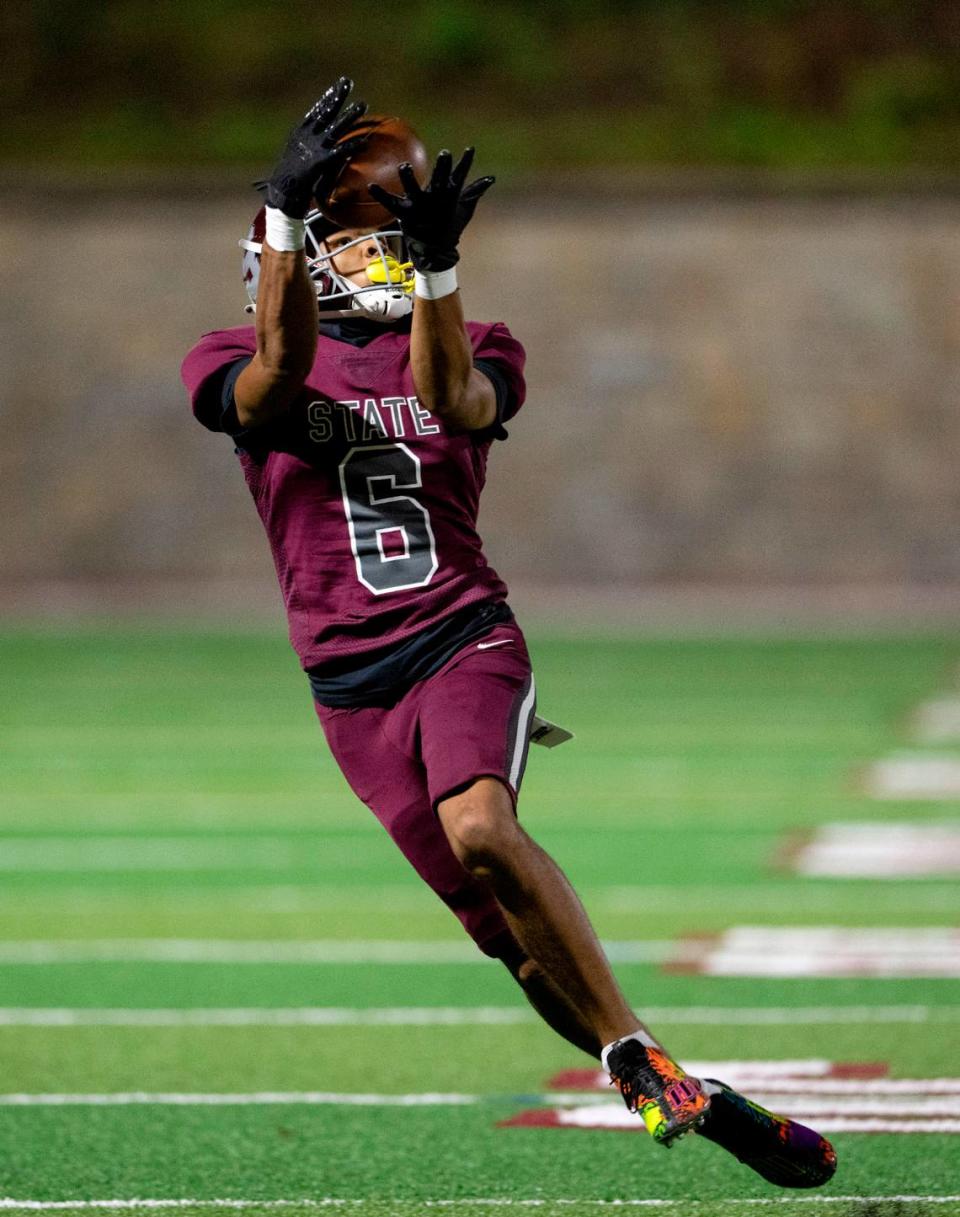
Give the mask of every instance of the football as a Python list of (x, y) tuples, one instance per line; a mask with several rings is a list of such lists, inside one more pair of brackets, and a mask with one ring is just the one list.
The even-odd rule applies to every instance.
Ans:
[(325, 199), (317, 201), (320, 210), (328, 219), (347, 228), (370, 228), (395, 222), (393, 215), (369, 196), (367, 183), (376, 183), (392, 193), (404, 194), (398, 175), (398, 166), (406, 161), (410, 163), (418, 180), (423, 184), (429, 176), (428, 158), (425, 146), (407, 122), (401, 118), (367, 115), (342, 138), (350, 139), (365, 133), (368, 141), (345, 163), (331, 191)]

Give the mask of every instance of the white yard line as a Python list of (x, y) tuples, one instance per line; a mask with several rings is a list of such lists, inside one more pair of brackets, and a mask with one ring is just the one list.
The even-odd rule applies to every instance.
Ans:
[[(785, 1069), (780, 1073), (751, 1071), (738, 1062), (719, 1062), (715, 1064), (685, 1059), (682, 1064), (687, 1072), (698, 1077), (721, 1078), (730, 1086), (750, 1092), (750, 1097), (766, 1106), (784, 1108), (796, 1096), (804, 1096), (804, 1100), (829, 1102), (827, 1096), (840, 1096), (843, 1101), (855, 1096), (860, 1103), (871, 1096), (878, 1096), (895, 1104), (899, 1095), (915, 1099), (925, 1095), (958, 1096), (950, 1101), (951, 1107), (946, 1110), (941, 1099), (931, 1100), (937, 1111), (960, 1115), (960, 1078), (849, 1078), (810, 1075), (791, 1077)], [(582, 1102), (585, 1094), (609, 1095), (609, 1077), (599, 1072), (591, 1078), (592, 1090), (578, 1090), (565, 1097), (574, 1102)], [(772, 1066), (778, 1063), (766, 1062)], [(767, 1096), (761, 1100), (758, 1095)]]
[(960, 978), (960, 930), (946, 927), (910, 928), (781, 927), (746, 926), (733, 928), (713, 938), (687, 941), (685, 954), (677, 959), (701, 974), (725, 976), (923, 977)]
[(28, 1026), (41, 1027), (101, 1026), (355, 1026), (513, 1025), (536, 1022), (536, 1014), (523, 1007), (392, 1007), (386, 1008), (296, 1007), (290, 1008), (93, 1009), (81, 1008), (0, 1008), (0, 1027)]
[[(579, 1123), (600, 1127), (634, 1127), (636, 1116), (603, 1094), (565, 1093), (519, 1094), (412, 1093), (402, 1094), (275, 1091), (249, 1092), (164, 1092), (132, 1091), (96, 1093), (0, 1093), (0, 1107), (103, 1107), (158, 1106), (241, 1107), (251, 1106), (444, 1107), (461, 1107), (502, 1103), (533, 1103), (555, 1115), (559, 1123)], [(941, 1095), (916, 1097), (798, 1094), (760, 1088), (750, 1095), (757, 1103), (801, 1120), (856, 1118), (859, 1124), (875, 1117), (925, 1126), (941, 1120), (960, 1127), (960, 1096), (945, 1098)]]
[[(287, 882), (233, 882), (217, 884), (218, 905), (229, 910), (239, 905), (245, 913), (321, 913), (360, 906), (388, 907), (397, 913), (423, 912), (423, 891), (412, 885), (359, 882), (352, 875), (346, 884), (327, 882), (321, 885), (308, 879), (301, 882), (294, 876)], [(0, 913), (19, 930), (23, 923), (24, 901), (29, 899), (32, 908), (41, 908), (46, 912), (52, 907), (78, 912), (101, 912), (105, 904), (111, 908), (141, 912), (146, 893), (134, 888), (105, 890), (84, 880), (79, 874), (51, 888), (32, 891), (28, 897), (24, 888), (17, 889), (9, 884), (0, 885)], [(179, 917), (186, 913), (199, 916), (209, 913), (210, 893), (183, 884), (177, 887), (161, 887), (149, 892), (149, 909), (156, 914), (174, 911)]]
[(362, 941), (354, 940), (260, 940), (132, 938), (119, 939), (0, 941), (0, 964), (34, 965), (112, 962), (135, 963), (277, 964), (366, 964), (373, 963), (404, 964), (493, 963), (469, 941), (437, 942), (377, 940)]
[[(265, 1090), (248, 1093), (169, 1093), (132, 1091), (103, 1094), (0, 1094), (0, 1107), (377, 1107), (467, 1107), (497, 1103), (514, 1103), (523, 1099), (548, 1108), (555, 1123), (586, 1128), (635, 1128), (645, 1131), (632, 1112), (606, 1101), (584, 1101), (584, 1094), (499, 1095), (467, 1094), (339, 1094), (309, 1090)], [(802, 1122), (814, 1122), (823, 1132), (960, 1132), (960, 1104), (938, 1099), (905, 1101), (796, 1097), (756, 1092), (751, 1097), (759, 1103)]]
[[(0, 1197), (0, 1210), (36, 1211), (174, 1209), (191, 1207), (234, 1210), (257, 1209), (356, 1207), (370, 1205), (382, 1207), (383, 1199), (318, 1198), (255, 1200), (237, 1198), (117, 1199), (43, 1201)], [(713, 1200), (638, 1198), (603, 1200), (598, 1199), (550, 1198), (463, 1197), (452, 1199), (417, 1200), (389, 1200), (390, 1206), (397, 1209), (452, 1208), (472, 1206), (539, 1208), (553, 1206), (588, 1206), (602, 1208), (697, 1208), (706, 1205), (715, 1206), (720, 1202)], [(723, 1207), (773, 1207), (785, 1204), (843, 1204), (910, 1203), (946, 1204), (960, 1201), (960, 1195), (920, 1195), (899, 1194), (862, 1196), (781, 1196), (766, 1198), (729, 1198), (722, 1201)]]
[(960, 1006), (899, 1005), (901, 1006), (769, 1007), (740, 1008), (736, 1007), (684, 1007), (664, 1008), (644, 1007), (644, 1016), (651, 1021), (698, 1025), (798, 1025), (813, 1024), (954, 1022), (960, 1020)]
[(125, 1106), (265, 1106), (280, 1105), (393, 1107), (471, 1106), (488, 1100), (486, 1096), (450, 1093), (382, 1094), (315, 1092), (267, 1092), (244, 1093), (130, 1092), (100, 1093), (20, 1093), (0, 1094), (0, 1107), (63, 1107), (67, 1106), (100, 1107)]
[[(830, 1104), (832, 1110), (839, 1110), (834, 1101), (826, 1096), (844, 1096), (836, 1101), (845, 1102), (853, 1095), (857, 1102), (863, 1103), (871, 1096), (881, 1096), (891, 1109), (898, 1106), (897, 1096), (958, 1096), (945, 1102), (942, 1098), (915, 1101), (928, 1103), (946, 1114), (960, 1115), (960, 1078), (931, 1078), (923, 1079), (887, 1078), (877, 1079), (837, 1078), (799, 1079), (769, 1078), (737, 1079), (738, 1088), (751, 1089), (751, 1099), (760, 1092), (772, 1100), (769, 1104), (763, 1099), (764, 1106), (777, 1106), (773, 1099), (780, 1100), (780, 1106), (785, 1106), (791, 1101), (787, 1096), (803, 1096)], [(695, 1069), (695, 1063), (684, 1061), (684, 1069), (698, 1077), (704, 1075)], [(733, 1085), (728, 1075), (718, 1070), (716, 1076)]]
[(907, 1118), (901, 1119), (862, 1117), (850, 1116), (846, 1117), (830, 1116), (821, 1118), (811, 1115), (809, 1119), (817, 1119), (817, 1130), (830, 1134), (848, 1132), (871, 1134), (881, 1133), (898, 1134), (960, 1134), (960, 1119), (913, 1119)]
[(920, 704), (911, 716), (911, 728), (915, 742), (923, 744), (936, 744), (960, 742), (960, 697), (942, 697), (929, 700)]
[(879, 959), (874, 956), (853, 954), (828, 957), (818, 953), (776, 956), (764, 952), (728, 951), (718, 950), (711, 954), (697, 970), (708, 976), (773, 978), (782, 977), (908, 979), (960, 979), (960, 950), (956, 959), (913, 957)]
[(844, 1116), (887, 1117), (894, 1119), (909, 1117), (950, 1118), (955, 1124), (960, 1120), (960, 1095), (945, 1096), (941, 1093), (925, 1097), (893, 1095), (862, 1095), (850, 1094), (839, 1096), (819, 1092), (802, 1094), (785, 1092), (778, 1086), (774, 1089), (756, 1089), (748, 1096), (763, 1107), (800, 1120), (831, 1116)]
[[(816, 1128), (823, 1133), (850, 1132), (862, 1133), (925, 1134), (960, 1134), (960, 1118), (905, 1116), (897, 1118), (895, 1113), (878, 1117), (867, 1111), (861, 1114), (855, 1114), (803, 1108), (797, 1111), (784, 1112), (800, 1120), (816, 1121)], [(585, 1105), (577, 1108), (546, 1110), (528, 1113), (531, 1118), (519, 1118), (513, 1122), (514, 1126), (568, 1128), (594, 1130), (645, 1132), (643, 1124), (621, 1105), (615, 1108)]]
[(864, 779), (866, 793), (872, 797), (883, 800), (950, 800), (960, 798), (960, 758), (949, 755), (934, 755), (922, 753), (900, 753), (891, 757), (874, 763), (867, 768)]
[[(43, 872), (173, 870), (177, 871), (270, 870), (300, 870), (311, 861), (296, 838), (262, 836), (253, 838), (207, 837), (185, 835), (181, 837), (70, 836), (60, 837), (7, 837), (0, 841), (0, 872)], [(337, 864), (349, 865), (340, 850)]]
[(825, 877), (874, 877), (878, 878), (943, 877), (960, 874), (960, 820), (926, 823), (834, 823), (820, 826), (812, 839), (795, 853), (791, 861), (791, 868), (800, 874)]
[(960, 946), (960, 929), (950, 926), (913, 927), (769, 926), (740, 926), (724, 931), (719, 940), (729, 950), (804, 952), (814, 949), (831, 952), (867, 951), (879, 955), (891, 954), (906, 955), (920, 951), (952, 957)]
[[(275, 964), (493, 964), (492, 960), (467, 939), (435, 942), (394, 940), (245, 940), (221, 939), (123, 938), (115, 939), (0, 940), (0, 964), (35, 965), (111, 962), (138, 963)], [(660, 962), (677, 954), (677, 945), (667, 941), (606, 941), (605, 950), (613, 962)]]
[[(701, 972), (722, 975), (831, 975), (960, 977), (960, 930), (944, 928), (737, 927), (717, 936), (670, 941), (646, 940), (607, 941), (604, 948), (615, 963), (664, 963)], [(465, 939), (430, 942), (402, 940), (245, 940), (239, 939), (113, 938), (106, 939), (0, 940), (0, 966), (50, 966), (60, 964), (139, 963), (190, 965), (337, 966), (378, 964), (384, 966), (489, 965), (493, 962)]]
[[(0, 1027), (153, 1026), (183, 1027), (188, 1026), (413, 1026), (514, 1025), (538, 1022), (536, 1014), (523, 1007), (416, 1007), (350, 1008), (338, 1007), (141, 1009), (111, 1008), (0, 1007)], [(774, 1008), (702, 1007), (644, 1008), (645, 1017), (654, 1022), (696, 1025), (789, 1026), (815, 1024), (915, 1024), (960, 1022), (960, 1006), (903, 1005)]]

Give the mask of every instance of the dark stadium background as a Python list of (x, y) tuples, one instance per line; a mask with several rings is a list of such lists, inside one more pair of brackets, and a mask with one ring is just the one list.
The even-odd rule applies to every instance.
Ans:
[(727, 164), (815, 168), (895, 166), (947, 170), (958, 167), (960, 18), (949, 0), (730, 0), (612, 0), (599, 7), (568, 0), (514, 4), (504, 0), (416, 0), (378, 4), (290, 2), (278, 10), (246, 0), (175, 0), (159, 9), (145, 0), (35, 0), (7, 6), (2, 103), (7, 120), (2, 147), (8, 159), (71, 165), (257, 163), (274, 155), (277, 136), (320, 82), (344, 72), (361, 82), (375, 104), (406, 113), (433, 143), (469, 131), (497, 171), (637, 164)]
[(490, 550), (530, 611), (562, 608), (562, 588), (590, 588), (593, 614), (622, 616), (645, 597), (647, 620), (708, 604), (710, 621), (729, 621), (761, 600), (729, 601), (730, 591), (765, 588), (773, 616), (814, 599), (828, 612), (952, 613), (960, 507), (953, 455), (957, 447), (960, 16), (949, 2), (693, 3), (527, 4), (459, 2), (266, 6), (233, 0), (153, 5), (137, 0), (34, 2), (6, 6), (0, 161), (6, 321), (0, 551), (4, 606), (15, 612), (172, 605), (214, 611), (243, 585), (272, 617), (275, 601), (259, 529), (223, 447), (190, 423), (177, 379), (178, 358), (205, 328), (244, 323), (236, 243), (257, 203), (248, 183), (267, 170), (290, 124), (331, 77), (349, 72), (373, 109), (405, 114), (434, 148), (477, 144), (479, 170), (501, 176), (467, 238), (462, 280), (471, 313), (508, 321), (528, 346), (532, 408), (496, 456), (483, 516)]

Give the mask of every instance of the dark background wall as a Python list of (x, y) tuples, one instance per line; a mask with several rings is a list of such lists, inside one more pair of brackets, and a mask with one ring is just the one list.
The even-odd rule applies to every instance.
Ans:
[[(491, 552), (508, 575), (542, 580), (626, 583), (651, 580), (948, 582), (960, 578), (957, 397), (960, 372), (960, 199), (948, 197), (796, 197), (691, 193), (570, 199), (507, 192), (492, 196), (465, 240), (461, 279), (471, 315), (506, 321), (528, 347), (530, 398), (507, 443), (495, 446), (483, 521)], [(236, 238), (246, 230), (251, 204), (245, 190), (234, 195), (50, 197), (42, 207), (5, 209), (0, 229), (4, 283), (3, 446), (0, 452), (0, 566), (12, 579), (173, 575), (234, 576), (262, 568), (265, 548), (227, 439), (205, 433), (190, 417), (178, 378), (180, 357), (204, 330), (245, 323)]]
[(181, 356), (202, 330), (243, 322), (236, 247), (253, 207), (249, 182), (268, 171), (289, 127), (329, 80), (349, 72), (375, 111), (404, 113), (434, 149), (478, 144), (477, 170), (500, 175), (465, 239), (462, 284), (473, 316), (506, 319), (529, 348), (530, 404), (494, 456), (482, 522), (494, 560), (513, 578), (625, 588), (672, 583), (850, 585), (879, 581), (931, 586), (958, 583), (957, 400), (960, 335), (960, 7), (944, 0), (611, 0), (599, 10), (579, 3), (439, 0), (323, 5), (301, 0), (270, 9), (248, 0), (103, 0), (17, 0), (3, 7), (4, 71), (0, 79), (0, 421), (0, 587), (97, 580), (202, 583), (269, 576), (265, 547), (227, 444), (190, 421), (176, 374)]

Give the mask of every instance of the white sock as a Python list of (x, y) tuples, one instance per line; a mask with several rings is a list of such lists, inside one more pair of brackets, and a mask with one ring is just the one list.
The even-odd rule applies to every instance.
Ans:
[(662, 1051), (661, 1047), (658, 1042), (642, 1029), (636, 1031), (612, 1042), (602, 1049), (601, 1060), (603, 1068), (609, 1072), (608, 1064), (607, 1063), (609, 1054), (614, 1047), (628, 1040), (637, 1040), (646, 1047), (655, 1048)]

